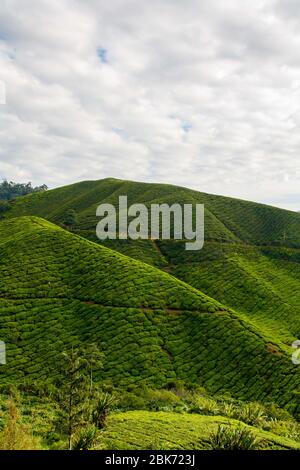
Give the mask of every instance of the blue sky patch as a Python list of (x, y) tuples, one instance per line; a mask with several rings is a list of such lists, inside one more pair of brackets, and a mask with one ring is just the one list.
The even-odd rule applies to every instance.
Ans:
[(100, 59), (101, 62), (104, 63), (108, 63), (107, 54), (107, 49), (103, 48), (101, 48), (101, 47), (97, 49), (97, 54)]
[(189, 132), (192, 128), (192, 124), (188, 122), (183, 122), (181, 126), (184, 131), (185, 132)]

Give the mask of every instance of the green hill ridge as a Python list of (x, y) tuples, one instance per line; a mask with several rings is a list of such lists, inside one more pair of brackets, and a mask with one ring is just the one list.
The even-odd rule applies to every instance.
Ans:
[(50, 220), (54, 222), (61, 222), (64, 214), (70, 208), (77, 212), (79, 221), (77, 229), (94, 231), (97, 222), (96, 213), (96, 207), (103, 202), (111, 203), (117, 205), (119, 195), (127, 195), (129, 204), (141, 202), (147, 205), (163, 202), (170, 204), (174, 202), (187, 203), (205, 203), (206, 240), (240, 241), (256, 244), (276, 244), (285, 246), (300, 247), (300, 214), (270, 206), (232, 198), (207, 194), (188, 189), (166, 184), (144, 183), (121, 180), (110, 178), (97, 181), (86, 181), (44, 192), (31, 194), (17, 199), (13, 202), (13, 209), (7, 216), (14, 217), (22, 215), (36, 215)]

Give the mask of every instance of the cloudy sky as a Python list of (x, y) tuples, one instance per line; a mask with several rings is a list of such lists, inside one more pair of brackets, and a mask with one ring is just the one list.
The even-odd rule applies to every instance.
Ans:
[(125, 179), (174, 183), (204, 191), (263, 202), (300, 211), (300, 0), (292, 0), (141, 0), (0, 0), (0, 96), (4, 82), (6, 90), (6, 104), (0, 104), (0, 177), (22, 182), (45, 183), (52, 187), (86, 179), (99, 179), (110, 176)]

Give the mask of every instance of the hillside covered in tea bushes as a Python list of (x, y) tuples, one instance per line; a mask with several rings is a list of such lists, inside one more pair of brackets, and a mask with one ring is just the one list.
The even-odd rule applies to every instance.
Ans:
[(272, 400), (296, 410), (299, 376), (282, 344), (275, 343), (246, 318), (165, 272), (84, 239), (40, 218), (29, 216), (2, 221), (0, 225), (0, 338), (7, 343), (7, 365), (1, 367), (1, 381), (23, 381), (29, 378), (45, 381), (57, 374), (59, 353), (73, 345), (95, 342), (100, 345), (105, 355), (104, 370), (99, 372), (99, 379), (118, 385), (142, 383), (160, 388), (175, 380), (203, 385), (213, 392), (227, 391), (237, 397), (252, 400)]
[[(1, 368), (1, 381), (47, 380), (57, 374), (57, 357), (62, 350), (76, 344), (97, 342), (105, 353), (104, 370), (96, 372), (98, 380), (124, 387), (138, 383), (160, 388), (176, 380), (203, 386), (212, 393), (229, 393), (234, 397), (244, 400), (275, 402), (297, 414), (299, 410), (300, 370), (291, 362), (292, 342), (300, 337), (300, 214), (250, 202), (210, 195), (168, 185), (137, 183), (112, 179), (89, 181), (14, 199), (0, 224), (0, 338), (7, 343), (8, 363)], [(191, 252), (184, 250), (184, 241), (148, 240), (118, 240), (101, 242), (95, 237), (96, 208), (100, 203), (107, 202), (118, 205), (119, 195), (127, 195), (129, 203), (205, 203), (205, 242), (203, 250)], [(70, 211), (74, 214), (73, 223), (65, 224)]]
[[(169, 273), (244, 315), (260, 329), (277, 341), (282, 341), (288, 348), (300, 335), (300, 267), (300, 214), (256, 203), (202, 193), (170, 185), (131, 182), (113, 179), (106, 179), (98, 181), (87, 181), (40, 193), (36, 193), (12, 201), (10, 211), (6, 213), (6, 219), (22, 215), (35, 215), (45, 218), (90, 240), (141, 261), (159, 268)], [(149, 207), (153, 203), (203, 203), (205, 207), (205, 242), (203, 250), (190, 252), (185, 250), (184, 241), (140, 240), (116, 240), (98, 241), (95, 232), (96, 225), (99, 220), (96, 216), (96, 208), (101, 202), (111, 203), (118, 207), (118, 199), (120, 195), (128, 195), (128, 205), (138, 202), (143, 203)], [(65, 216), (70, 211), (74, 211), (76, 215), (75, 223), (71, 226), (64, 225)]]

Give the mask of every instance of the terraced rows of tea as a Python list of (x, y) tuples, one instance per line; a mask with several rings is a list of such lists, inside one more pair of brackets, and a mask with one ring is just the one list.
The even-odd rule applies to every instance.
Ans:
[[(218, 425), (229, 426), (235, 426), (237, 421), (218, 416), (202, 416), (196, 415), (160, 412), (156, 413), (141, 411), (132, 411), (125, 413), (118, 413), (111, 416), (106, 430), (103, 436), (106, 448), (111, 449), (129, 450), (136, 449), (184, 449), (182, 450), (192, 449), (207, 450), (211, 433), (216, 432)], [(291, 449), (300, 450), (300, 445), (288, 438), (276, 436), (271, 433), (259, 430), (254, 427), (247, 427), (256, 435), (258, 440), (264, 443), (264, 449)], [(173, 431), (170, 433), (170, 426)]]
[(182, 244), (173, 244), (161, 243), (161, 250), (169, 261), (168, 272), (205, 293), (245, 315), (249, 320), (278, 341), (290, 346), (293, 341), (300, 336), (300, 255), (299, 250), (275, 247), (255, 247), (238, 245), (214, 243), (206, 243), (203, 250), (196, 255), (194, 255), (192, 261), (186, 253)]
[[(119, 386), (140, 382), (159, 388), (175, 380), (204, 385), (211, 393), (226, 392), (245, 400), (275, 401), (299, 415), (300, 368), (291, 363), (292, 342), (300, 337), (300, 214), (250, 202), (215, 196), (169, 185), (137, 183), (112, 179), (88, 181), (15, 199), (0, 226), (0, 339), (8, 341), (8, 366), (2, 366), (1, 380), (45, 380), (57, 374), (59, 352), (69, 346), (85, 342), (97, 341), (105, 353), (104, 370), (98, 372), (98, 378)], [(149, 207), (151, 203), (205, 203), (205, 242), (203, 250), (191, 252), (184, 250), (184, 241), (140, 240), (109, 240), (101, 242), (95, 237), (96, 209), (101, 202), (111, 203), (118, 207), (119, 195), (128, 195), (128, 204), (143, 202)], [(67, 228), (64, 224), (65, 215), (71, 208), (76, 214), (76, 222)]]
[(101, 247), (78, 236), (73, 235), (51, 223), (32, 217), (25, 217), (2, 222), (0, 228), (1, 263), (0, 268), (0, 298), (16, 299), (39, 298), (76, 298), (83, 301), (88, 301), (110, 306), (185, 309), (213, 312), (224, 309), (221, 305), (191, 287), (148, 265), (121, 255), (105, 247)]
[(177, 379), (202, 385), (213, 393), (227, 391), (239, 398), (252, 400), (275, 401), (297, 413), (299, 382), (299, 374), (291, 362), (289, 354), (279, 342), (274, 341), (246, 317), (232, 310), (165, 272), (74, 235), (45, 220), (34, 217), (22, 217), (0, 222), (0, 338), (7, 344), (7, 366), (1, 366), (1, 381), (25, 381), (31, 379), (46, 381), (58, 373), (60, 352), (72, 345), (96, 342), (105, 354), (104, 369), (96, 374), (98, 378), (120, 386), (132, 383), (144, 383), (159, 388)]

